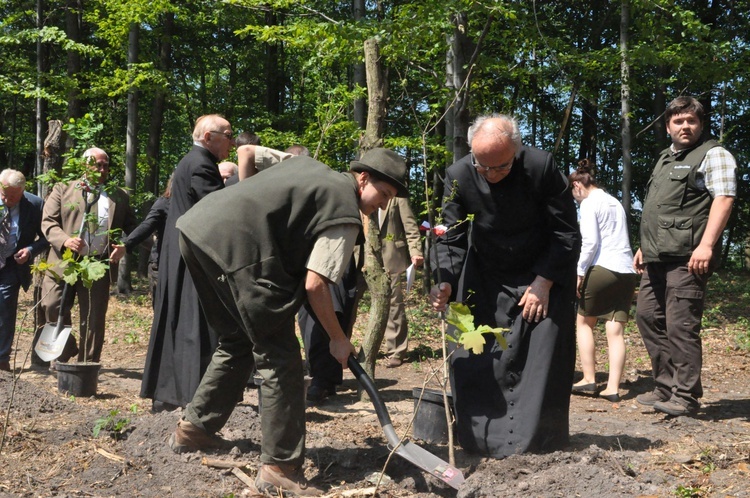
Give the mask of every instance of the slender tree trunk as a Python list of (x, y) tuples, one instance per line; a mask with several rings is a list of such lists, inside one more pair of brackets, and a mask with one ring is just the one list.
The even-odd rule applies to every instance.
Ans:
[[(280, 58), (280, 48), (278, 42), (267, 42), (266, 47), (266, 87), (265, 102), (267, 111), (277, 118), (281, 112), (281, 104), (280, 97), (282, 90), (280, 86), (281, 77)], [(266, 25), (270, 26), (274, 26), (278, 24), (277, 14), (269, 10), (265, 16)]]
[[(388, 318), (390, 291), (390, 278), (384, 267), (381, 251), (381, 244), (376, 214), (370, 217), (365, 250), (364, 277), (370, 291), (371, 303), (368, 327), (366, 331), (359, 360), (363, 363), (363, 367), (370, 377), (374, 379), (375, 361), (384, 336)], [(366, 131), (360, 145), (362, 152), (382, 145), (386, 108), (387, 83), (381, 63), (378, 42), (374, 39), (367, 39), (364, 45), (369, 106)], [(366, 399), (365, 391), (360, 391), (361, 398)]]
[[(162, 128), (167, 100), (167, 88), (160, 88), (156, 90), (151, 109), (148, 138), (145, 151), (147, 164), (149, 165), (149, 170), (145, 180), (144, 191), (153, 193), (157, 197), (162, 194), (159, 183), (159, 162)], [(171, 41), (174, 29), (174, 13), (166, 13), (163, 18), (162, 25), (162, 32), (159, 50), (158, 68), (167, 74), (171, 68)], [(148, 257), (141, 257), (138, 261), (137, 274), (143, 277), (148, 276)], [(153, 203), (147, 202), (143, 207), (144, 212), (148, 211)], [(147, 254), (146, 247), (141, 246), (140, 253)]]
[(621, 186), (622, 200), (622, 205), (630, 219), (631, 201), (632, 164), (631, 147), (630, 106), (630, 88), (629, 84), (630, 76), (630, 70), (628, 58), (628, 54), (629, 34), (628, 35), (630, 13), (629, 10), (629, 0), (622, 0), (621, 7), (620, 40), (621, 66), (621, 129), (623, 173)]
[[(130, 195), (135, 194), (136, 186), (137, 161), (139, 152), (138, 135), (138, 90), (131, 86), (128, 91), (127, 112), (126, 147), (125, 170), (125, 187)], [(132, 286), (130, 270), (131, 259), (130, 255), (125, 255), (118, 267), (117, 292), (121, 294), (129, 294), (132, 290)], [(134, 65), (138, 63), (139, 41), (139, 23), (131, 23), (128, 38), (128, 69), (132, 70)]]
[[(36, 132), (35, 143), (36, 157), (34, 171), (34, 176), (37, 177), (43, 172), (44, 164), (44, 141), (47, 130), (47, 100), (41, 97), (37, 97), (36, 102)], [(37, 40), (37, 91), (42, 90), (45, 85), (45, 81), (46, 75), (49, 70), (49, 54), (47, 44), (43, 43), (40, 36)], [(44, 0), (37, 0), (36, 15), (36, 21), (37, 29), (41, 30), (44, 26), (45, 6)], [(43, 190), (40, 182), (37, 186), (37, 192), (41, 195)]]
[(449, 85), (455, 90), (455, 98), (451, 125), (452, 129), (452, 148), (454, 162), (468, 154), (470, 146), (467, 137), (469, 125), (469, 112), (468, 108), (469, 98), (467, 76), (467, 53), (470, 43), (466, 34), (468, 19), (466, 13), (456, 13), (453, 19), (454, 25), (451, 50), (452, 54), (452, 81)]
[[(362, 98), (354, 101), (353, 120), (363, 129), (366, 127), (367, 105), (366, 99)], [(353, 84), (365, 88), (366, 86), (366, 72), (364, 62), (359, 62), (354, 64), (353, 69)], [(366, 12), (365, 0), (354, 0), (353, 9), (353, 15), (355, 23), (364, 19)]]
[[(159, 157), (162, 128), (167, 99), (167, 88), (160, 88), (156, 92), (152, 106), (149, 127), (148, 142), (146, 146), (146, 156), (149, 166), (149, 175), (146, 182), (146, 191), (150, 192), (157, 196), (161, 194), (159, 183)], [(171, 56), (172, 40), (174, 29), (174, 13), (166, 13), (163, 20), (163, 29), (158, 64), (161, 71), (165, 73), (169, 72), (171, 68)]]
[[(70, 86), (68, 90), (68, 106), (67, 113), (69, 118), (79, 118), (83, 116), (83, 106), (80, 97), (80, 91), (77, 76), (81, 71), (81, 58), (77, 51), (73, 50), (67, 50), (67, 73), (68, 81)], [(81, 0), (67, 0), (65, 13), (66, 21), (66, 32), (68, 39), (74, 42), (81, 42), (81, 23), (83, 6)], [(72, 148), (72, 144), (67, 144), (68, 148)]]
[[(581, 148), (578, 158), (588, 158), (594, 164), (599, 164), (597, 158), (597, 143), (599, 116), (598, 115), (598, 103), (589, 99), (584, 99), (581, 105), (582, 109), (582, 127)], [(597, 90), (590, 92), (595, 95), (599, 95)], [(601, 171), (602, 168), (596, 168)]]

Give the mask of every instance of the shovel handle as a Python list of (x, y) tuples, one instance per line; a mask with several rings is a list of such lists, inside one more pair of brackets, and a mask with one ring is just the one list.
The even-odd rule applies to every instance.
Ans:
[(385, 405), (378, 393), (377, 389), (374, 383), (364, 370), (354, 355), (350, 355), (347, 362), (349, 368), (368, 394), (373, 404), (381, 426), (392, 426), (392, 422), (388, 413)]

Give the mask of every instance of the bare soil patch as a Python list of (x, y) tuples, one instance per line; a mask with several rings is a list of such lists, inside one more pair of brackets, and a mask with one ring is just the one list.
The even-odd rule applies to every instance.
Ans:
[[(259, 463), (260, 420), (257, 409), (257, 390), (249, 387), (222, 434), (237, 444), (231, 451), (206, 455), (200, 453), (176, 455), (165, 444), (181, 413), (150, 413), (150, 401), (138, 397), (150, 325), (150, 300), (140, 289), (129, 297), (113, 296), (97, 396), (78, 400), (58, 391), (55, 373), (21, 364), (31, 340), (31, 327), (23, 324), (15, 374), (0, 372), (0, 407), (6, 436), (0, 457), (0, 496), (154, 496), (190, 496), (203, 497), (252, 496), (253, 492), (232, 470), (202, 465), (204, 457), (247, 464), (240, 469), (251, 481)], [(399, 497), (404, 496), (484, 497), (509, 496), (561, 497), (574, 496), (750, 496), (750, 370), (747, 353), (736, 348), (731, 333), (722, 328), (706, 330), (703, 376), (705, 395), (700, 413), (694, 418), (676, 418), (660, 415), (635, 403), (635, 395), (652, 390), (648, 357), (635, 330), (628, 332), (628, 364), (620, 403), (574, 396), (571, 405), (571, 444), (567, 450), (541, 455), (518, 455), (502, 460), (480, 458), (456, 449), (456, 465), (463, 470), (467, 480), (458, 492), (395, 455), (389, 460), (377, 496)], [(365, 496), (388, 459), (389, 451), (371, 403), (358, 401), (356, 380), (348, 372), (338, 395), (307, 411), (307, 476), (334, 496)], [(412, 435), (408, 428), (413, 412), (412, 388), (422, 386), (426, 375), (441, 367), (439, 360), (428, 358), (439, 348), (429, 331), (439, 325), (417, 309), (412, 316), (417, 335), (410, 360), (396, 370), (378, 366), (376, 382), (398, 433)], [(123, 421), (121, 434), (104, 429), (94, 438), (94, 430), (100, 420)], [(447, 460), (447, 446), (416, 441), (421, 446)], [(21, 313), (31, 305), (30, 295), (22, 296)], [(599, 380), (605, 382), (604, 365)]]

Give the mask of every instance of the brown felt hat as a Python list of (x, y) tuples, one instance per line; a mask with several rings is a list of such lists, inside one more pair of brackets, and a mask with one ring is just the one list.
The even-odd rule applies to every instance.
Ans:
[(350, 170), (357, 172), (367, 172), (379, 179), (385, 181), (397, 188), (397, 197), (408, 197), (409, 194), (407, 186), (408, 169), (404, 160), (396, 153), (390, 149), (380, 148), (374, 148), (364, 153), (361, 158), (350, 163)]

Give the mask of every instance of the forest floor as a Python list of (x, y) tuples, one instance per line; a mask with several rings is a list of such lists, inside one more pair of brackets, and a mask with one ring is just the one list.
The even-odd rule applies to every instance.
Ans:
[[(369, 496), (380, 478), (376, 493), (382, 497), (420, 496), (465, 497), (528, 496), (540, 497), (679, 496), (717, 496), (750, 497), (750, 333), (746, 313), (750, 306), (749, 276), (714, 275), (704, 325), (703, 405), (696, 417), (673, 417), (659, 414), (634, 402), (637, 395), (653, 390), (648, 356), (632, 323), (627, 328), (628, 361), (619, 404), (596, 398), (572, 396), (570, 415), (571, 445), (563, 451), (534, 455), (519, 455), (500, 460), (476, 457), (456, 447), (455, 460), (467, 479), (458, 492), (396, 455), (388, 461), (389, 449), (371, 403), (359, 401), (356, 381), (347, 370), (341, 391), (317, 407), (307, 408), (307, 477), (331, 496)], [(139, 284), (132, 295), (111, 297), (108, 330), (96, 396), (81, 399), (59, 391), (56, 375), (46, 369), (31, 368), (25, 357), (31, 338), (31, 325), (19, 316), (20, 333), (14, 373), (0, 372), (0, 414), (4, 423), (0, 451), (0, 496), (129, 497), (183, 496), (198, 497), (254, 496), (252, 482), (259, 463), (260, 424), (257, 389), (249, 387), (222, 434), (237, 444), (232, 450), (206, 455), (200, 453), (174, 454), (165, 444), (180, 416), (180, 411), (150, 414), (150, 401), (138, 397), (149, 335), (151, 315), (150, 299)], [(409, 297), (412, 332), (410, 360), (399, 368), (387, 369), (379, 359), (375, 381), (399, 435), (412, 435), (409, 427), (414, 411), (413, 388), (423, 386), (430, 373), (440, 369), (438, 322), (427, 313), (422, 297)], [(448, 446), (415, 440), (416, 444), (447, 461)], [(606, 383), (605, 343), (603, 333), (598, 336), (601, 366), (597, 382)], [(235, 470), (207, 465), (206, 458), (237, 464)], [(359, 338), (368, 313), (363, 308), (354, 338)], [(31, 306), (30, 295), (22, 295), (20, 315)]]

